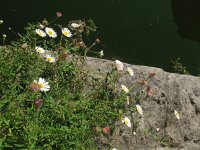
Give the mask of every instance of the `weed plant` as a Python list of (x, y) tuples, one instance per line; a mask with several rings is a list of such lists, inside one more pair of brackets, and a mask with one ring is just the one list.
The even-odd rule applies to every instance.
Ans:
[[(9, 45), (2, 45), (0, 49), (0, 111), (1, 115), (0, 120), (0, 149), (12, 150), (17, 149), (24, 149), (38, 150), (51, 149), (55, 150), (64, 149), (70, 150), (93, 149), (97, 149), (97, 140), (100, 135), (112, 134), (114, 128), (114, 124), (121, 116), (120, 110), (124, 109), (124, 100), (126, 97), (124, 93), (116, 93), (115, 83), (118, 79), (117, 70), (115, 68), (102, 79), (93, 81), (88, 79), (87, 69), (83, 69), (87, 52), (95, 45), (99, 43), (98, 39), (88, 47), (83, 41), (85, 35), (89, 35), (89, 32), (97, 30), (94, 24), (91, 20), (87, 22), (77, 21), (71, 21), (67, 29), (59, 25), (52, 25), (45, 20), (41, 23), (36, 23), (28, 24), (25, 29), (26, 33), (24, 35), (18, 34), (18, 39)], [(89, 92), (84, 92), (84, 88), (90, 88)], [(113, 145), (108, 145), (108, 149)], [(96, 52), (98, 55), (103, 53)]]

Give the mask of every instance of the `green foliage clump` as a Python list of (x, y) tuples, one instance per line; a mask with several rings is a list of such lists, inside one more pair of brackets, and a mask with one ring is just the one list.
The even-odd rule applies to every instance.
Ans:
[(186, 67), (184, 66), (183, 65), (180, 61), (180, 58), (176, 58), (178, 59), (171, 61), (172, 65), (172, 70), (176, 72), (176, 73), (185, 74), (189, 74), (189, 72), (188, 72)]
[[(87, 71), (83, 70), (83, 66), (85, 61), (85, 54), (91, 49), (83, 44), (83, 35), (84, 27), (74, 31), (74, 35), (70, 38), (60, 35), (55, 39), (47, 36), (42, 38), (34, 31), (39, 28), (39, 24), (29, 24), (26, 28), (26, 35), (21, 35), (17, 41), (8, 46), (0, 46), (0, 111), (1, 115), (0, 120), (0, 149), (32, 149), (36, 150), (51, 149), (66, 149), (70, 150), (93, 149), (97, 149), (96, 138), (103, 133), (102, 128), (109, 126), (111, 133), (114, 128), (114, 122), (122, 115), (118, 113), (119, 109), (123, 109), (125, 95), (116, 94), (114, 83), (118, 80), (115, 69), (100, 81), (89, 81)], [(46, 52), (54, 58), (56, 62), (48, 62), (46, 57), (35, 50), (36, 45), (44, 48)], [(41, 88), (37, 81), (43, 77), (50, 86), (50, 90), (45, 92), (40, 90)], [(92, 90), (84, 94), (85, 85), (92, 89)], [(61, 26), (55, 26), (59, 29), (62, 29)], [(51, 26), (48, 24), (42, 24), (45, 26)], [(39, 105), (36, 101), (40, 101)], [(88, 25), (84, 24), (85, 27)], [(91, 28), (86, 28), (88, 30)]]

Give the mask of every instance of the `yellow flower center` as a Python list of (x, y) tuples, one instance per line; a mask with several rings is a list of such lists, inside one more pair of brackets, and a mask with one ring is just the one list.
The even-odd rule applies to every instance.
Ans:
[(44, 84), (41, 83), (39, 84), (40, 88), (44, 88)]
[(48, 56), (47, 61), (51, 62), (49, 61), (52, 61), (52, 59), (53, 58), (49, 57)]
[(52, 31), (48, 31), (49, 36), (52, 36), (53, 34), (53, 32)]
[(125, 120), (125, 124), (128, 125), (129, 123), (129, 121), (127, 120)]
[(42, 32), (37, 33), (41, 36), (42, 36)]
[(66, 30), (64, 33), (65, 37), (66, 36), (69, 34)]

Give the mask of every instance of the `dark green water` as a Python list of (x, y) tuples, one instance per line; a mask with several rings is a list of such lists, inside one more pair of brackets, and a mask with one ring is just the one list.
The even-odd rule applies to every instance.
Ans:
[(6, 33), (10, 39), (14, 35), (7, 30), (8, 26), (17, 31), (22, 32), (25, 25), (29, 22), (33, 22), (40, 21), (45, 18), (49, 20), (55, 18), (55, 14), (58, 10), (64, 14), (56, 23), (67, 24), (69, 20), (84, 19), (92, 18), (98, 27), (98, 31), (96, 35), (100, 38), (102, 42), (101, 46), (105, 53), (105, 58), (114, 59), (118, 59), (125, 62), (135, 64), (153, 66), (163, 68), (168, 71), (170, 71), (170, 61), (180, 57), (183, 63), (192, 74), (200, 73), (200, 47), (199, 43), (200, 39), (200, 8), (200, 0), (195, 0), (188, 2), (190, 0), (109, 0), (78, 0), (74, 1), (70, 0), (9, 0), (1, 2), (0, 8), (0, 19), (3, 19), (5, 23), (0, 29), (0, 33)]

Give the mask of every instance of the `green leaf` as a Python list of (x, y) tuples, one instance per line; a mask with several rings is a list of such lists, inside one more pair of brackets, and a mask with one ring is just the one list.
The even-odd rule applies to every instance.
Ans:
[(16, 148), (21, 148), (25, 146), (22, 144), (14, 144), (14, 146), (18, 147)]

